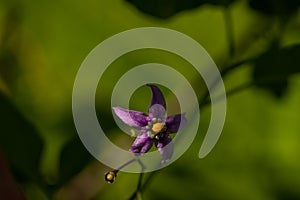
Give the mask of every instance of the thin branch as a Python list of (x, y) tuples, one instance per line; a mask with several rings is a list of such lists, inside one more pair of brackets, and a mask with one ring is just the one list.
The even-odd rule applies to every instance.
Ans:
[(137, 190), (140, 191), (142, 187), (142, 181), (144, 173), (140, 173), (139, 180), (138, 181)]
[(134, 192), (129, 199), (130, 200), (139, 199), (137, 200), (142, 200), (142, 185), (143, 187), (142, 183), (145, 167), (145, 165), (139, 160), (141, 159), (137, 159), (137, 160), (141, 167), (141, 173), (140, 173), (138, 182), (136, 190)]
[[(154, 178), (157, 173), (158, 175), (158, 171), (152, 171), (154, 172), (150, 172), (149, 175), (144, 182), (144, 184), (142, 184), (142, 180), (144, 175), (143, 173), (140, 174), (138, 183), (136, 191), (135, 191), (129, 199), (130, 200), (139, 199), (137, 200), (142, 200), (142, 196), (141, 195), (144, 189), (147, 188), (147, 187), (153, 179)], [(144, 166), (143, 163), (140, 162), (141, 166)]]
[[(241, 66), (244, 64), (252, 62), (255, 59), (252, 58), (248, 59), (242, 60), (232, 64), (227, 67), (223, 68), (220, 73), (223, 80), (227, 75), (228, 73)], [(207, 105), (207, 101), (210, 101), (208, 100), (209, 94), (209, 90), (206, 90), (206, 91), (202, 97), (199, 101), (200, 103), (200, 107)], [(220, 79), (216, 79), (213, 83), (210, 89), (212, 89), (219, 83)]]
[(136, 159), (132, 159), (128, 161), (115, 170), (115, 171), (119, 171), (120, 170), (131, 163), (135, 161), (136, 161)]
[(143, 186), (142, 186), (141, 190), (145, 190), (143, 189), (146, 188), (150, 183), (158, 172), (159, 171), (154, 171), (153, 173), (152, 171), (144, 182)]
[(254, 58), (250, 58), (243, 60), (233, 63), (230, 65), (221, 70), (221, 72), (220, 72), (223, 79), (225, 75), (227, 75), (228, 72), (230, 72), (235, 69), (244, 64), (253, 62), (256, 59)]
[(242, 84), (238, 86), (237, 87), (230, 90), (226, 93), (226, 96), (231, 96), (237, 93), (250, 88), (256, 84), (253, 82), (248, 82), (243, 84)]
[[(226, 92), (226, 96), (222, 95), (218, 96), (216, 99), (216, 101), (223, 100), (221, 99), (226, 98), (232, 95), (249, 88), (255, 85), (255, 83), (253, 82), (246, 82), (248, 83), (244, 83)], [(211, 103), (210, 99), (208, 99), (204, 101), (201, 105), (202, 106), (203, 106), (207, 105)]]

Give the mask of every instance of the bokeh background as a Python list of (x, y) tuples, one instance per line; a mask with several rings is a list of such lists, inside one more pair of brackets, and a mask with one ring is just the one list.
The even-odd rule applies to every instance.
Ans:
[[(201, 118), (200, 127), (195, 141), (185, 154), (173, 164), (157, 172), (146, 184), (142, 192), (143, 199), (157, 199), (254, 200), (300, 200), (300, 125), (299, 121), (300, 105), (300, 13), (298, 0), (150, 0), (103, 0), (69, 1), (5, 0), (0, 2), (0, 199), (19, 199), (40, 200), (129, 199), (137, 185), (138, 175), (120, 172), (115, 183), (109, 184), (104, 181), (104, 173), (110, 169), (97, 161), (87, 152), (78, 137), (73, 123), (71, 107), (72, 89), (74, 80), (81, 63), (90, 51), (103, 40), (122, 31), (138, 27), (153, 26), (170, 28), (188, 35), (200, 43), (208, 52), (214, 60), (222, 73), (228, 94), (228, 106), (226, 123), (220, 139), (213, 151), (203, 159), (198, 159), (198, 152), (209, 123), (210, 113), (209, 99), (204, 98), (207, 90), (201, 79), (189, 64), (175, 55), (157, 50), (147, 50), (131, 52), (117, 59), (105, 73), (98, 87), (96, 105), (99, 121), (110, 138), (120, 146), (128, 149), (133, 139), (121, 132), (113, 120), (110, 106), (110, 96), (114, 85), (121, 75), (136, 65), (149, 62), (157, 62), (170, 65), (182, 73), (189, 80), (197, 94), (201, 105)], [(133, 109), (146, 111), (151, 94), (146, 87), (142, 87), (132, 96), (131, 105)], [(172, 106), (172, 93), (163, 88), (168, 104)]]

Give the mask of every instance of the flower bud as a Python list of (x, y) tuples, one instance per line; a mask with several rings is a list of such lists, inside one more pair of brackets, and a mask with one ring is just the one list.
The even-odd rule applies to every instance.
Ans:
[(117, 174), (117, 172), (115, 171), (108, 171), (110, 172), (106, 172), (105, 175), (105, 180), (109, 183), (113, 183), (115, 181)]

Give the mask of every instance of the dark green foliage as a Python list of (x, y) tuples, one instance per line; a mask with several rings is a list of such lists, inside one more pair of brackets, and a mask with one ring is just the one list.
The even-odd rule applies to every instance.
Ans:
[(80, 140), (78, 136), (76, 136), (76, 137), (67, 143), (64, 147), (61, 153), (60, 162), (60, 168), (59, 173), (60, 181), (59, 179), (60, 184), (64, 183), (74, 176), (74, 175), (78, 173), (86, 166), (88, 162), (92, 160), (92, 156), (91, 155), (86, 149)]
[(298, 9), (300, 5), (300, 1), (298, 0), (249, 0), (249, 3), (250, 7), (256, 10), (265, 14), (272, 15), (276, 14), (283, 15), (290, 15), (296, 12)]
[(187, 10), (193, 9), (205, 4), (218, 5), (223, 6), (227, 6), (233, 2), (235, 1), (233, 0), (125, 0), (127, 1), (135, 6), (140, 10), (145, 13), (149, 14), (155, 17), (161, 18), (163, 19), (168, 18), (182, 11)]
[[(236, 0), (189, 0), (185, 1), (179, 0), (151, 0), (153, 1), (147, 0), (125, 0), (135, 6), (141, 11), (152, 16), (164, 19), (171, 17), (176, 14), (182, 11), (187, 10), (193, 9), (206, 4), (221, 6), (228, 6)], [(296, 0), (249, 0), (249, 6), (253, 9), (268, 15), (291, 15), (295, 13), (298, 9), (300, 5), (300, 1)]]
[(7, 83), (8, 86), (12, 87), (14, 82), (17, 78), (18, 74), (18, 70), (19, 64), (15, 55), (11, 50), (7, 49), (0, 49), (0, 77), (2, 77), (5, 83)]
[(39, 166), (41, 153), (43, 149), (43, 141), (40, 137), (36, 129), (11, 103), (4, 95), (0, 93), (0, 121), (1, 125), (0, 140), (0, 146), (13, 170), (17, 174), (17, 178), (23, 181), (34, 180), (36, 181), (40, 179)]
[[(300, 0), (144, 0), (101, 1), (76, 2), (22, 1), (18, 0), (0, 4), (0, 59), (0, 89), (10, 94), (10, 99), (0, 93), (0, 150), (3, 154), (17, 183), (22, 189), (27, 199), (44, 199), (38, 196), (46, 196), (51, 199), (61, 192), (60, 188), (67, 189), (68, 194), (87, 194), (86, 199), (123, 199), (130, 196), (136, 187), (138, 175), (120, 172), (114, 184), (106, 185), (103, 174), (112, 168), (106, 167), (95, 168), (99, 173), (89, 177), (78, 176), (82, 171), (95, 173), (92, 162), (97, 162), (81, 142), (76, 132), (71, 112), (72, 88), (77, 70), (89, 51), (100, 42), (121, 31), (144, 26), (154, 26), (174, 29), (189, 35), (206, 48), (220, 69), (229, 96), (253, 85), (278, 97), (285, 96), (284, 101), (273, 103), (272, 97), (261, 95), (255, 89), (228, 99), (227, 117), (224, 132), (214, 150), (207, 158), (199, 160), (197, 155), (210, 120), (211, 114), (209, 109), (201, 109), (201, 121), (197, 138), (182, 158), (158, 173), (142, 190), (142, 196), (146, 199), (246, 199), (267, 199), (290, 200), (299, 199), (300, 173), (300, 164), (297, 154), (299, 147), (299, 132), (298, 120), (299, 103), (300, 39), (299, 12)], [(108, 68), (100, 79), (95, 100), (95, 106), (99, 123), (110, 140), (125, 150), (129, 149), (132, 139), (120, 130), (114, 121), (110, 105), (111, 95), (115, 84), (124, 73), (138, 65), (151, 62), (167, 64), (187, 77), (200, 100), (206, 91), (200, 74), (194, 76), (196, 70), (176, 55), (165, 51), (142, 49), (122, 56)], [(136, 91), (130, 100), (130, 107), (143, 109), (147, 112), (148, 98), (147, 93)], [(148, 17), (129, 12), (129, 6), (134, 6), (143, 13), (158, 18), (153, 21)], [(84, 186), (93, 184), (94, 188), (73, 186), (73, 178)], [(6, 186), (6, 182), (0, 178), (0, 186)], [(170, 107), (177, 105), (177, 101), (171, 102)], [(31, 116), (34, 124), (24, 116)], [(163, 21), (175, 16), (171, 21)], [(250, 72), (249, 63), (253, 64)], [(230, 55), (228, 49), (234, 50)], [(44, 144), (47, 148), (43, 154)]]
[(274, 47), (270, 48), (267, 52), (258, 57), (255, 61), (255, 65), (253, 73), (253, 79), (256, 85), (257, 86), (271, 91), (275, 96), (279, 97), (283, 95), (287, 88), (288, 84), (288, 80), (290, 76), (296, 73), (300, 73), (300, 63), (299, 59), (300, 51), (300, 44), (289, 47), (283, 48)]

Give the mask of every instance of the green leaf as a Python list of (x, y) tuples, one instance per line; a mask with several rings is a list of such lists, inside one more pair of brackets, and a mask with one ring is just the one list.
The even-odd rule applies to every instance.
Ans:
[(182, 11), (187, 10), (193, 9), (205, 4), (218, 5), (223, 6), (227, 6), (236, 0), (125, 0), (128, 2), (132, 4), (141, 11), (145, 13), (153, 16), (158, 18), (165, 19), (171, 17), (176, 14)]
[(67, 143), (64, 147), (61, 153), (60, 162), (60, 169), (59, 174), (60, 172), (60, 179), (59, 183), (62, 184), (66, 182), (83, 169), (93, 158), (89, 152), (86, 149), (77, 135), (76, 137)]
[(37, 131), (33, 124), (28, 121), (24, 117), (9, 100), (9, 99), (0, 93), (0, 108), (1, 112), (0, 117), (0, 123), (1, 127), (0, 136), (0, 147), (3, 151), (10, 165), (18, 179), (23, 181), (32, 180), (40, 180), (40, 176), (39, 169), (41, 153), (43, 149), (43, 141)]
[(300, 44), (289, 47), (283, 48), (281, 49), (277, 47), (273, 47), (256, 59), (253, 74), (253, 79), (257, 87), (269, 90), (277, 97), (281, 97), (285, 92), (288, 87), (288, 80), (290, 76), (296, 73), (300, 73), (300, 62), (299, 58), (300, 52)]
[(7, 49), (0, 49), (0, 77), (3, 79), (7, 86), (9, 86), (11, 90), (12, 89), (14, 85), (18, 75), (18, 70), (19, 64), (17, 59), (15, 55), (11, 50)]

